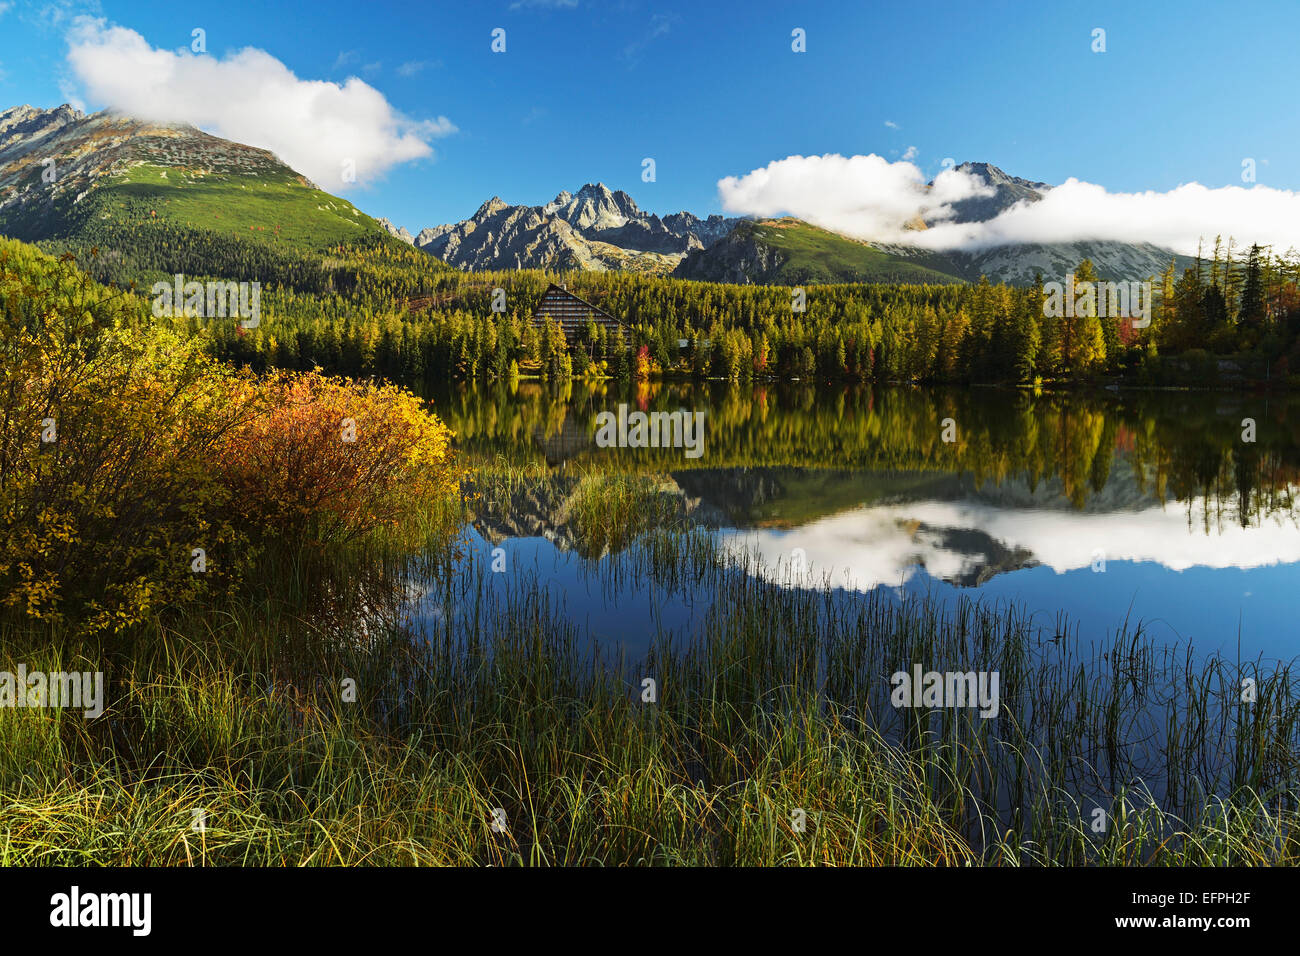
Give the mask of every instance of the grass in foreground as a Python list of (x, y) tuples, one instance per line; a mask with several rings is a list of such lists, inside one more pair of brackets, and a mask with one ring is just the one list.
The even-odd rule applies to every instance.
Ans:
[[(223, 611), (160, 623), (111, 650), (49, 634), (4, 633), (8, 669), (105, 669), (109, 709), (96, 721), (50, 710), (0, 710), (0, 861), (6, 864), (269, 865), (581, 865), (1290, 864), (1298, 861), (1295, 767), (1297, 702), (1290, 672), (1256, 670), (1260, 696), (1250, 708), (1233, 703), (1241, 667), (1161, 653), (1137, 632), (1089, 654), (1070, 643), (1042, 644), (1014, 610), (964, 607), (946, 616), (927, 603), (799, 589), (718, 563), (707, 536), (652, 531), (624, 553), (588, 563), (591, 573), (669, 591), (706, 585), (716, 600), (694, 645), (663, 633), (643, 661), (610, 661), (592, 653), (538, 576), (517, 568), (505, 589), (489, 587), (482, 562), (437, 549), (424, 564), (423, 617), (415, 622), (393, 598), (403, 582), (397, 568), (359, 560), (329, 588), (322, 569), (283, 567), (295, 596), (278, 587)], [(955, 711), (897, 711), (887, 706), (888, 674), (915, 659), (937, 669), (987, 666), (1002, 671), (1003, 711), (994, 721)], [(628, 489), (586, 489), (592, 518), (624, 512)], [(646, 675), (657, 681), (654, 703), (641, 699)], [(1093, 832), (1097, 807), (1109, 814), (1104, 832)]]

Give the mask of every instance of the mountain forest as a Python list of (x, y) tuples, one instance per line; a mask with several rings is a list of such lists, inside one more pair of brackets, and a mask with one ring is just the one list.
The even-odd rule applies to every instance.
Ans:
[[(1142, 384), (1231, 384), (1238, 379), (1285, 383), (1300, 357), (1300, 256), (1216, 240), (1212, 252), (1178, 275), (1174, 265), (1151, 279), (1154, 301), (1149, 325), (1137, 329), (1132, 318), (1093, 315), (1045, 317), (1043, 287), (999, 284), (830, 284), (795, 288), (691, 281), (625, 272), (518, 270), (463, 273), (387, 235), (374, 234), (319, 250), (144, 219), (125, 225), (83, 228), (76, 238), (43, 241), (46, 251), (71, 254), (96, 280), (134, 290), (141, 314), (148, 314), (148, 287), (173, 276), (261, 282), (262, 319), (255, 329), (193, 317), (170, 320), (182, 330), (205, 337), (214, 356), (256, 369), (320, 370), (356, 377), (377, 376), (417, 389), (444, 379), (623, 377), (649, 374), (734, 380), (795, 379), (945, 383), (1042, 384), (1121, 380)], [(553, 281), (615, 316), (627, 330), (610, 335), (593, 324), (570, 350), (557, 326), (534, 325), (529, 317)], [(1073, 270), (1075, 283), (1106, 281), (1086, 259)]]

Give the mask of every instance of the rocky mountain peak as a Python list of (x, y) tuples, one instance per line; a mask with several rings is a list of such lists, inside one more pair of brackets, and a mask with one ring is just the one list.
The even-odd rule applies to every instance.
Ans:
[(630, 220), (642, 218), (642, 214), (634, 201), (623, 191), (614, 192), (602, 183), (589, 183), (582, 186), (575, 196), (563, 191), (552, 204), (543, 207), (546, 214), (557, 216), (576, 228), (602, 230), (617, 229), (627, 224)]
[(948, 221), (961, 223), (988, 221), (1021, 201), (1036, 202), (1052, 187), (1048, 184), (1009, 175), (997, 166), (982, 162), (967, 162), (957, 165), (956, 169), (964, 171), (992, 189), (992, 194), (972, 197), (952, 204), (953, 215)]
[(475, 220), (481, 220), (496, 213), (501, 210), (508, 208), (507, 204), (498, 196), (494, 196), (482, 204), (472, 218)]
[(567, 190), (563, 190), (549, 203), (542, 208), (548, 215), (552, 214), (559, 208), (570, 202), (574, 198)]
[(1052, 187), (1048, 183), (1030, 181), (1019, 177), (1011, 176), (995, 165), (983, 162), (967, 162), (959, 164), (956, 168), (967, 172), (977, 177), (987, 184), (995, 187), (1004, 186), (1016, 186), (1030, 189), (1040, 192), (1048, 190)]
[(468, 221), (422, 230), (415, 238), (415, 246), (458, 267), (471, 269), (574, 266), (582, 268), (629, 268), (667, 272), (689, 251), (707, 247), (730, 231), (737, 220), (714, 215), (705, 221), (685, 212), (662, 218), (643, 212), (629, 194), (598, 182), (584, 184), (575, 194), (562, 189), (552, 201), (540, 206), (510, 206), (494, 195)]

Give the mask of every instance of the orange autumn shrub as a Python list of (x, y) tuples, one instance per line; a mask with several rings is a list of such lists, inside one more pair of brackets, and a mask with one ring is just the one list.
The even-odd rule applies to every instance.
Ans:
[(239, 514), (238, 522), (251, 535), (311, 546), (345, 544), (379, 533), (401, 539), (419, 531), (420, 521), (433, 499), (454, 491), (457, 478), (451, 470), (451, 432), (410, 393), (392, 385), (348, 381), (312, 373), (277, 373), (245, 388), (256, 389), (257, 413), (226, 435), (219, 449), (217, 468)]
[[(243, 419), (247, 411), (232, 401), (243, 375), (218, 364), (194, 343), (167, 331), (137, 328), (139, 301), (93, 282), (66, 257), (56, 260), (22, 244), (0, 239), (0, 618), (79, 628), (89, 633), (112, 633), (131, 627), (162, 609), (193, 601), (203, 594), (236, 583), (248, 555), (242, 539), (230, 522), (227, 493), (211, 471), (212, 452), (226, 430)], [(195, 548), (207, 552), (202, 574), (195, 570)]]
[(15, 621), (103, 634), (123, 632), (168, 611), (205, 602), (244, 587), (269, 544), (279, 540), (328, 548), (382, 533), (388, 544), (423, 544), (423, 515), (457, 480), (450, 470), (450, 433), (414, 396), (391, 386), (358, 384), (312, 374), (258, 376), (222, 364), (206, 353), (201, 339), (151, 325), (138, 297), (97, 284), (68, 257), (54, 259), (29, 246), (0, 238), (0, 629)]

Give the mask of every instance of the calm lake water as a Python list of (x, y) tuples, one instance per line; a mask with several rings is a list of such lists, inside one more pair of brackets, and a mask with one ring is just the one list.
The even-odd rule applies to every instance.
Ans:
[[(657, 628), (689, 635), (708, 594), (662, 593), (626, 574), (613, 586), (599, 573), (627, 556), (591, 553), (572, 528), (567, 495), (585, 475), (623, 473), (662, 477), (662, 493), (676, 499), (687, 521), (711, 529), (722, 554), (754, 553), (795, 586), (829, 583), (847, 591), (888, 589), (1023, 605), (1050, 636), (1064, 614), (1084, 640), (1099, 639), (1129, 622), (1157, 640), (1235, 659), (1289, 659), (1300, 653), (1295, 611), (1300, 590), (1300, 533), (1295, 492), (1300, 480), (1300, 399), (1219, 393), (1119, 392), (1038, 395), (1007, 390), (670, 384), (549, 387), (527, 384), (453, 387), (432, 396), (437, 411), (454, 431), (465, 462), (544, 468), (551, 479), (544, 492), (518, 496), (507, 512), (481, 516), (465, 533), (468, 558), (491, 563), (493, 548), (505, 548), (513, 570), (535, 571), (571, 620), (595, 639), (640, 650)], [(597, 415), (622, 403), (632, 411), (705, 411), (703, 454), (689, 459), (683, 449), (598, 448)]]

